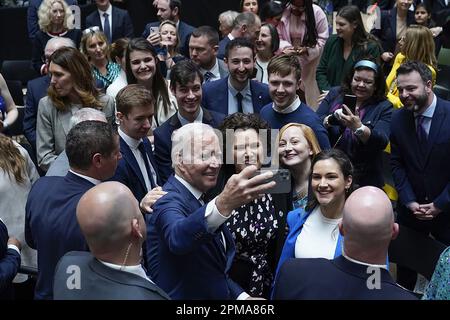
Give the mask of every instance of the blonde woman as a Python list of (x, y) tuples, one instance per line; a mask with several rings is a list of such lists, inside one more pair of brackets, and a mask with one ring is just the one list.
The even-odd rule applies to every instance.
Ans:
[(70, 9), (66, 2), (63, 0), (44, 0), (40, 6), (38, 12), (39, 21), (38, 22), (40, 30), (36, 32), (33, 43), (32, 54), (32, 61), (34, 69), (40, 74), (44, 75), (48, 72), (45, 61), (44, 54), (45, 45), (50, 38), (57, 37), (63, 37), (70, 38), (78, 48), (81, 38), (81, 31), (78, 29), (74, 29), (73, 22), (74, 18)]
[(395, 58), (393, 66), (386, 80), (387, 99), (392, 103), (395, 108), (399, 108), (403, 106), (399, 98), (398, 90), (396, 84), (396, 71), (403, 62), (416, 60), (425, 64), (430, 68), (434, 85), (436, 78), (436, 70), (437, 60), (435, 54), (435, 45), (432, 32), (427, 27), (419, 25), (410, 25), (407, 30), (404, 37), (400, 39), (400, 51)]
[(97, 27), (92, 27), (83, 31), (80, 48), (81, 52), (85, 55), (91, 65), (94, 78), (99, 84), (101, 88), (105, 91), (119, 75), (121, 71), (120, 65), (110, 59), (110, 44), (109, 44), (105, 34)]

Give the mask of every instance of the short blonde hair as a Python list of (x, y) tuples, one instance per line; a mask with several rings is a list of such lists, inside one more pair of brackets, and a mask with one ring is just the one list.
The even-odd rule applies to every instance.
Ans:
[(65, 14), (64, 17), (64, 28), (69, 30), (74, 28), (74, 17), (71, 10), (68, 5), (64, 0), (44, 0), (41, 4), (38, 10), (38, 22), (40, 30), (44, 32), (48, 32), (51, 23), (50, 18), (50, 14), (51, 8), (54, 3), (58, 3), (62, 5)]

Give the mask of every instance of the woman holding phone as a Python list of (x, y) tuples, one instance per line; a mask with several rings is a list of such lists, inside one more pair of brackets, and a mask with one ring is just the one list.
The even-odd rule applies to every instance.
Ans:
[(386, 99), (383, 72), (377, 64), (369, 60), (360, 60), (354, 66), (343, 82), (341, 86), (332, 88), (320, 105), (317, 113), (323, 120), (324, 126), (327, 128), (331, 144), (345, 152), (352, 162), (355, 168), (354, 173), (354, 184), (359, 187), (369, 185), (382, 188), (384, 184), (382, 165), (382, 154), (389, 141), (391, 115), (393, 108), (391, 103)]

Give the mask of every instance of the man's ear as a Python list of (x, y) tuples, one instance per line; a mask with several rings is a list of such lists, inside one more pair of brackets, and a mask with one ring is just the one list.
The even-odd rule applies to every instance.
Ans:
[(179, 15), (179, 9), (180, 8), (176, 7), (172, 10), (172, 17), (175, 17)]
[(132, 219), (132, 234), (137, 236), (138, 237), (142, 239), (144, 238), (141, 232), (141, 229), (139, 224), (139, 220), (137, 218), (133, 218), (135, 219)]
[(394, 223), (392, 229), (392, 233), (391, 240), (392, 240), (396, 239), (399, 233), (399, 225), (396, 223)]
[(91, 164), (96, 168), (98, 169), (101, 168), (102, 164), (102, 155), (99, 153), (95, 153), (92, 158), (91, 160)]
[(214, 55), (218, 56), (217, 55), (219, 49), (219, 46), (218, 45), (214, 45), (213, 47), (212, 45), (212, 49), (214, 53)]
[(344, 232), (345, 234), (344, 230), (343, 225), (341, 220), (338, 225), (340, 234), (344, 237)]

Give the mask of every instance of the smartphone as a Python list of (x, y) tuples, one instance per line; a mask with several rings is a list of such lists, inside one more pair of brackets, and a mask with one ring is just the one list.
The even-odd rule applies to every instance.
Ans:
[(263, 183), (274, 181), (277, 182), (275, 186), (264, 192), (267, 193), (276, 194), (289, 193), (291, 190), (291, 177), (290, 173), (288, 169), (262, 169), (257, 171), (255, 175), (255, 176), (264, 173), (268, 171), (272, 171), (273, 173), (273, 177), (264, 181)]
[[(356, 96), (354, 95), (345, 94), (343, 101), (343, 105), (344, 104), (351, 110), (353, 114), (355, 114), (356, 102)], [(344, 113), (345, 115), (345, 112), (343, 108)]]
[(154, 33), (158, 33), (159, 31), (159, 27), (157, 26), (153, 26), (155, 27), (150, 27), (150, 34)]

